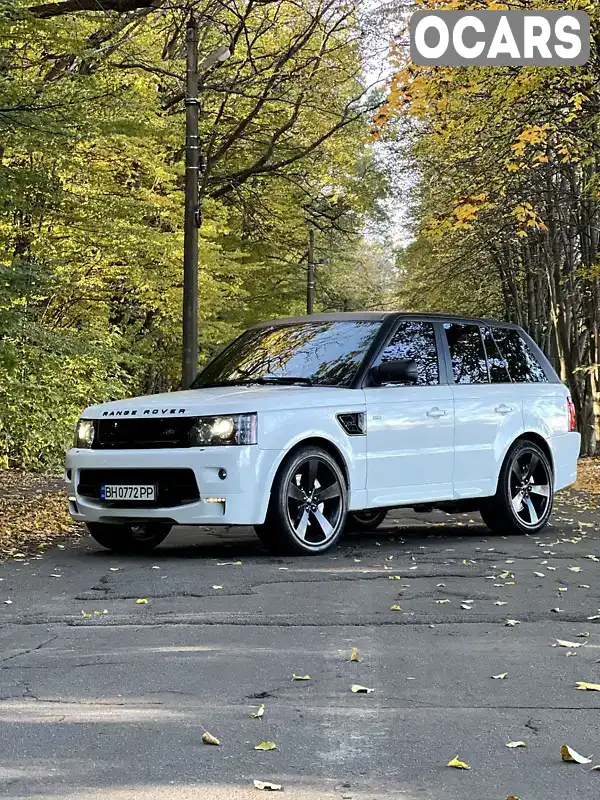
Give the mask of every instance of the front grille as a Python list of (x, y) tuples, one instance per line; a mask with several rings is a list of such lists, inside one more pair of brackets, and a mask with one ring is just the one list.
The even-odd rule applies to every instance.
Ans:
[(113, 420), (103, 419), (95, 421), (95, 432), (92, 449), (140, 449), (163, 448), (179, 448), (190, 447), (189, 432), (197, 421), (197, 417), (188, 417), (172, 418), (163, 418), (139, 419), (123, 419)]
[[(166, 508), (184, 505), (196, 502), (200, 499), (199, 491), (193, 470), (188, 468), (179, 469), (82, 469), (79, 473), (78, 494), (106, 507), (121, 508)], [(156, 485), (156, 499), (152, 501), (114, 501), (101, 500), (101, 488), (102, 484), (131, 485)]]

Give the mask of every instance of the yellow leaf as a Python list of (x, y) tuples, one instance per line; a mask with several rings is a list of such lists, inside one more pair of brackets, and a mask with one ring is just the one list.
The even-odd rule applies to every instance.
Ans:
[(255, 750), (268, 751), (272, 750), (277, 749), (277, 745), (271, 741), (263, 741), (254, 747)]
[(503, 606), (507, 604), (507, 602), (505, 601), (496, 601), (494, 604), (494, 605), (499, 606)]
[(575, 762), (581, 764), (586, 764), (591, 763), (591, 759), (582, 756), (574, 750), (565, 744), (561, 745), (561, 756), (563, 761), (570, 762)]
[(363, 662), (363, 658), (359, 656), (359, 652), (357, 647), (354, 647), (351, 653), (350, 660), (351, 662), (355, 662), (359, 663)]
[(214, 585), (211, 587), (215, 590), (223, 589), (223, 586), (221, 585)]
[(523, 741), (516, 741), (506, 744), (506, 747), (510, 748), (514, 748), (527, 747), (527, 744)]
[(292, 680), (301, 681), (305, 681), (310, 680), (310, 676), (308, 674), (303, 676), (295, 674), (293, 674), (293, 676)]
[(577, 648), (582, 646), (582, 643), (577, 643), (571, 642), (567, 640), (563, 640), (557, 639), (556, 641), (558, 645), (558, 646), (563, 647), (569, 648), (570, 649)]
[(576, 681), (576, 688), (579, 690), (600, 691), (600, 684), (591, 683), (579, 681)]
[(581, 572), (581, 568), (579, 567), (569, 567), (568, 569), (572, 572), (577, 573)]
[(261, 704), (257, 710), (256, 712), (251, 712), (250, 715), (253, 718), (260, 718), (264, 715), (265, 705)]
[(391, 580), (400, 580), (401, 578), (401, 576), (395, 575), (391, 576), (388, 576), (388, 579)]
[(374, 690), (375, 689), (365, 687), (357, 684), (355, 684), (351, 686), (351, 691), (354, 693), (364, 693), (368, 694), (373, 692)]
[(446, 766), (450, 767), (454, 767), (454, 768), (467, 770), (471, 769), (469, 765), (465, 762), (459, 760), (458, 755), (451, 759)]
[(505, 673), (501, 673), (497, 675), (493, 675), (492, 678), (495, 680), (504, 680), (507, 676), (508, 673), (506, 671)]
[(395, 604), (391, 606), (391, 610), (394, 611), (402, 611), (401, 607), (399, 605)]
[(274, 791), (278, 791), (282, 789), (282, 785), (269, 782), (266, 782), (258, 780), (254, 780), (253, 784), (255, 788), (261, 790)]
[(220, 741), (215, 737), (207, 731), (205, 731), (202, 737), (202, 743), (209, 745), (220, 745)]
[(135, 603), (140, 605), (143, 604), (148, 604), (148, 600), (144, 598), (138, 598)]
[(436, 600), (435, 603), (438, 604), (450, 604), (451, 601), (448, 599), (442, 599), (440, 600)]

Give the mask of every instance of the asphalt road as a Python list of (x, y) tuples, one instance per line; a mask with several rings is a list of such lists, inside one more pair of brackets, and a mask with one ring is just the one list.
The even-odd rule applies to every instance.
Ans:
[[(36, 558), (16, 559), (0, 568), (0, 797), (123, 800), (147, 798), (229, 800), (264, 796), (253, 787), (254, 778), (283, 784), (282, 799), (506, 800), (511, 794), (522, 800), (596, 800), (600, 795), (600, 773), (588, 770), (600, 761), (600, 692), (576, 690), (576, 681), (600, 682), (600, 618), (599, 584), (600, 560), (600, 514), (583, 494), (559, 502), (552, 525), (540, 538), (492, 536), (476, 517), (397, 513), (375, 534), (349, 538), (330, 554), (313, 558), (277, 558), (266, 555), (250, 530), (178, 529), (150, 558), (118, 557), (103, 551), (87, 537)], [(588, 766), (561, 762), (562, 743), (593, 759)], [(469, 771), (449, 768), (446, 763), (457, 754), (472, 767)], [(222, 741), (219, 747), (201, 744), (205, 728)], [(277, 750), (262, 753), (253, 747), (264, 739), (277, 743)], [(367, 695), (350, 692), (354, 683), (375, 689)], [(579, 648), (552, 647), (558, 638), (575, 642)], [(248, 716), (263, 702), (266, 708), (262, 720)], [(362, 663), (348, 661), (353, 647), (358, 647)], [(508, 742), (525, 741), (527, 748), (506, 748)], [(294, 672), (311, 680), (291, 680)]]

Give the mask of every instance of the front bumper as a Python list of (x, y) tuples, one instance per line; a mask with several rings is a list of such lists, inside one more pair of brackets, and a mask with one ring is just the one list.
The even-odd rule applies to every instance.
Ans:
[[(65, 479), (69, 500), (69, 509), (73, 519), (84, 522), (109, 522), (113, 520), (133, 519), (138, 520), (167, 519), (179, 525), (251, 525), (264, 523), (270, 490), (270, 478), (278, 452), (262, 450), (254, 446), (228, 446), (207, 448), (103, 451), (74, 448), (67, 453)], [(130, 472), (150, 468), (163, 470), (178, 469), (191, 469), (195, 477), (200, 497), (197, 502), (167, 507), (115, 507), (81, 494), (79, 490), (80, 472), (85, 469), (124, 470)], [(226, 470), (227, 477), (223, 480), (219, 475), (220, 470)]]

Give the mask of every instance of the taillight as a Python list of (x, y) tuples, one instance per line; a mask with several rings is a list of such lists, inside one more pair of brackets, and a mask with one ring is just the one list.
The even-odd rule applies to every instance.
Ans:
[(568, 428), (569, 432), (577, 432), (577, 420), (575, 407), (573, 402), (570, 396), (567, 397), (568, 419)]

